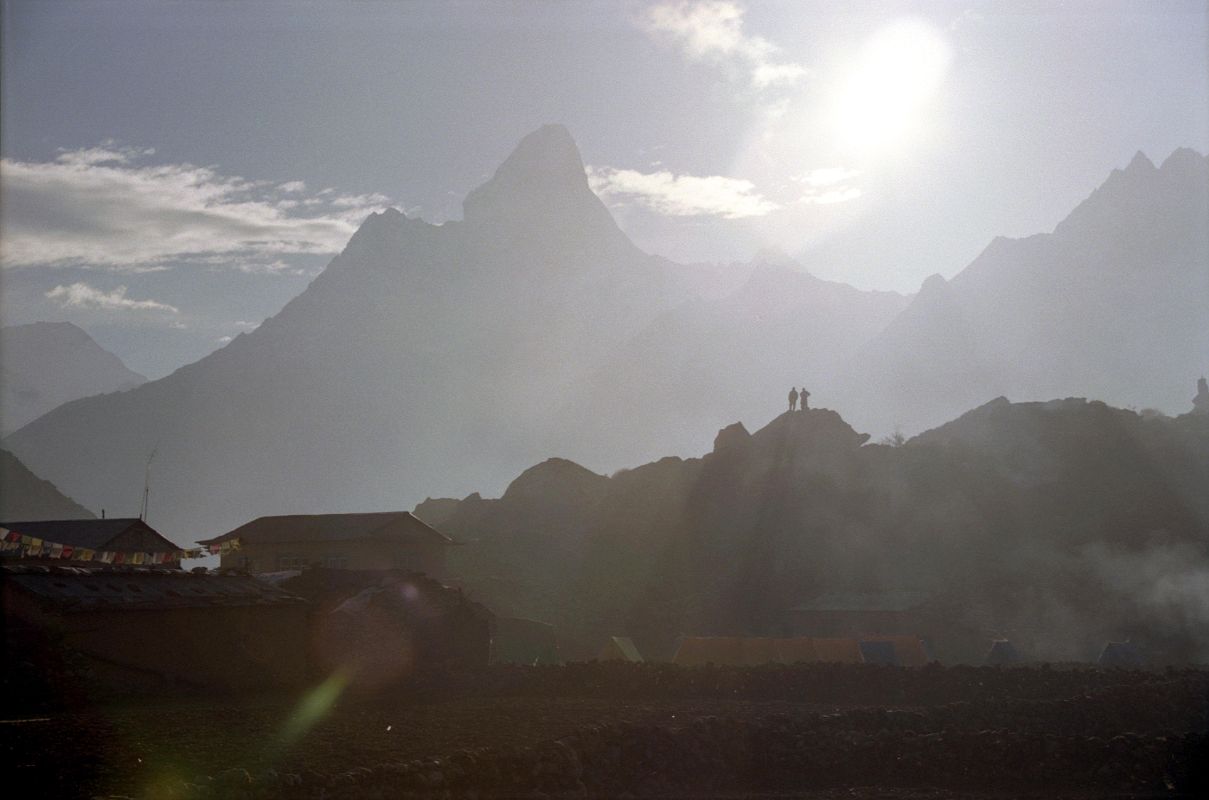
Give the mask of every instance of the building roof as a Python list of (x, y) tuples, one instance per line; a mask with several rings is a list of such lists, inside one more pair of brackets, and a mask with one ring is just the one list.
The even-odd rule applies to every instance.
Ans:
[[(75, 547), (95, 550), (118, 549), (136, 549), (146, 552), (178, 551), (179, 547), (164, 537), (139, 518), (110, 518), (12, 522), (0, 522), (0, 527), (49, 542)], [(128, 534), (141, 538), (137, 547), (107, 547), (116, 540)]]
[(289, 515), (260, 517), (220, 536), (197, 542), (203, 546), (234, 539), (247, 543), (321, 542), (360, 540), (387, 540), (410, 541), (424, 539), (443, 544), (454, 544), (453, 540), (404, 511), (385, 512), (309, 515)]
[(307, 603), (304, 599), (247, 575), (207, 573), (198, 574), (172, 569), (50, 567), (14, 564), (0, 567), (0, 575), (11, 589), (32, 596), (38, 601), (59, 611), (122, 610), (228, 606), (240, 607)]
[(842, 592), (821, 595), (791, 609), (796, 612), (823, 611), (881, 611), (902, 612), (917, 608), (930, 599), (931, 595), (925, 592), (904, 590), (877, 592)]

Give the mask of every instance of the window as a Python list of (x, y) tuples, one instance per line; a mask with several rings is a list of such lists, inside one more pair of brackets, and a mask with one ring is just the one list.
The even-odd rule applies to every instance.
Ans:
[(336, 555), (334, 556), (330, 556), (326, 559), (325, 564), (328, 568), (341, 569), (346, 569), (348, 566), (348, 560), (346, 555)]

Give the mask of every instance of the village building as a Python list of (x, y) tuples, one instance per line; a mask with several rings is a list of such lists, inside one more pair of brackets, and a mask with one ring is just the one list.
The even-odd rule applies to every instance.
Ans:
[(100, 563), (152, 564), (168, 568), (180, 568), (181, 549), (156, 531), (140, 518), (110, 518), (37, 521), (0, 522), (0, 527), (7, 530), (6, 541), (11, 539), (11, 547), (0, 554), (8, 562), (95, 566)]
[(395, 512), (268, 516), (256, 519), (220, 536), (198, 542), (209, 549), (221, 548), (220, 567), (258, 573), (298, 570), (311, 566), (341, 569), (370, 570), (405, 570), (440, 577), (445, 574), (446, 550), (456, 542), (408, 513)]
[(140, 567), (80, 567), (11, 563), (0, 567), (3, 596), (4, 645), (12, 660), (5, 678), (24, 693), (61, 698), (75, 695), (152, 693), (182, 688), (248, 689), (303, 685), (308, 678), (309, 606), (305, 600), (250, 576)]

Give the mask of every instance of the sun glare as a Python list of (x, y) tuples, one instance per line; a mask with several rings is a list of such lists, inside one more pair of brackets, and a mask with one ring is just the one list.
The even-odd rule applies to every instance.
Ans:
[(855, 158), (867, 159), (901, 147), (922, 133), (926, 126), (930, 102), (942, 82), (950, 59), (950, 51), (943, 37), (928, 25), (918, 22), (900, 22), (882, 29), (872, 36), (857, 54), (848, 73), (837, 87), (832, 104), (832, 119), (839, 148)]

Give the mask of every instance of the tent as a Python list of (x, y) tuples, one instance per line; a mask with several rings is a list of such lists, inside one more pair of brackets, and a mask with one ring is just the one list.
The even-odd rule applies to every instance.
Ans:
[(861, 663), (863, 659), (858, 642), (854, 639), (826, 638), (814, 638), (812, 643), (817, 655), (817, 660), (821, 662), (842, 663)]
[(634, 663), (642, 663), (643, 659), (630, 637), (614, 637), (610, 638), (597, 656), (598, 661), (624, 661)]
[(716, 665), (736, 666), (744, 664), (742, 639), (737, 637), (683, 637), (672, 662), (684, 666), (698, 666), (712, 663)]
[(933, 660), (930, 656), (924, 643), (918, 636), (885, 636), (878, 639), (890, 642), (893, 646), (896, 663), (902, 666), (913, 667), (923, 666)]
[(777, 663), (781, 661), (779, 640), (771, 638), (757, 638), (753, 637), (741, 639), (742, 657), (742, 663), (747, 666), (754, 666), (771, 663)]
[(1014, 646), (1011, 641), (1004, 639), (996, 639), (991, 642), (991, 645), (984, 660), (986, 665), (1002, 665), (1015, 664), (1020, 662), (1021, 658), (1019, 653)]
[(900, 665), (896, 654), (894, 642), (885, 640), (861, 640), (858, 645), (862, 659), (865, 663), (895, 666)]
[(1110, 642), (1106, 643), (1097, 661), (1100, 666), (1126, 668), (1139, 668), (1144, 666), (1146, 660), (1142, 649), (1131, 642)]
[(813, 639), (806, 637), (777, 639), (778, 662), (786, 664), (805, 663), (813, 663), (820, 660), (817, 653)]

